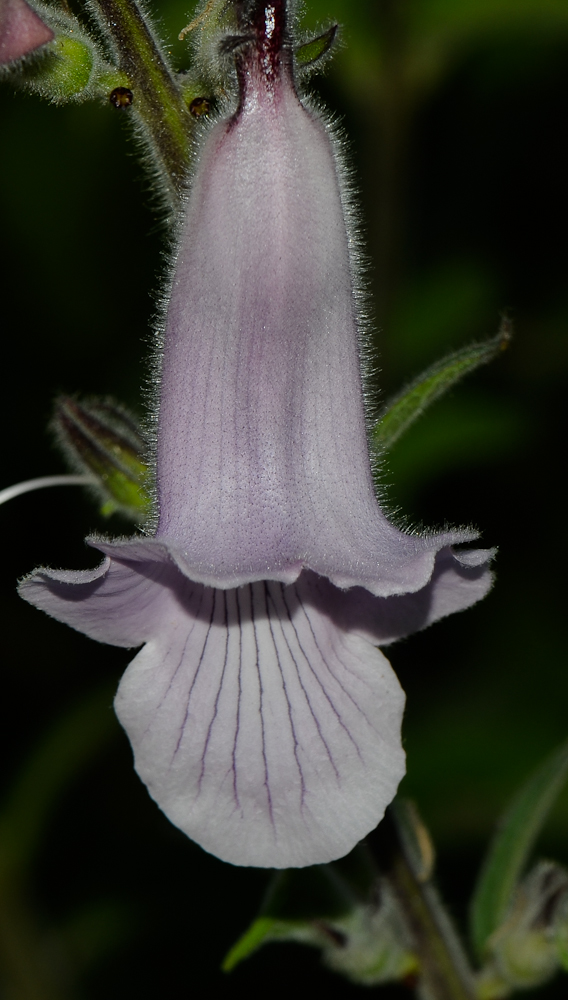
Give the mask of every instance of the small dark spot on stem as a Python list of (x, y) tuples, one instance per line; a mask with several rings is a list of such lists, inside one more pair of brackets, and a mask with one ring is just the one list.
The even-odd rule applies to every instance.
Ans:
[(189, 112), (195, 117), (200, 117), (209, 113), (211, 105), (210, 101), (205, 97), (195, 97), (189, 105)]
[(132, 105), (134, 98), (133, 92), (129, 88), (123, 87), (117, 87), (112, 90), (109, 96), (110, 103), (119, 110), (125, 110)]

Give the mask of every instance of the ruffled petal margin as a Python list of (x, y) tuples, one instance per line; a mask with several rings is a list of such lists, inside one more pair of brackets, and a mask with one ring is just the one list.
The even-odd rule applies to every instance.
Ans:
[(264, 559), (256, 565), (244, 564), (226, 573), (213, 565), (193, 561), (180, 543), (171, 538), (138, 536), (113, 539), (95, 536), (87, 539), (88, 543), (113, 559), (128, 563), (157, 562), (174, 563), (183, 575), (194, 581), (213, 588), (228, 589), (268, 579), (288, 585), (295, 582), (306, 570), (327, 579), (340, 590), (363, 588), (375, 597), (405, 596), (420, 591), (430, 584), (441, 552), (448, 552), (451, 562), (464, 564), (473, 558), (484, 564), (491, 560), (495, 550), (472, 550), (460, 553), (452, 548), (478, 539), (478, 532), (471, 529), (454, 529), (440, 533), (406, 534), (388, 523), (381, 551), (367, 553), (366, 562), (354, 560), (351, 565), (343, 564), (337, 554), (318, 560), (298, 556), (293, 562), (277, 565)]
[(466, 552), (456, 556), (449, 547), (438, 554), (430, 583), (416, 594), (378, 599), (360, 586), (344, 592), (308, 570), (292, 585), (267, 580), (223, 591), (190, 581), (171, 561), (163, 548), (152, 547), (155, 562), (138, 552), (139, 560), (106, 559), (97, 570), (72, 573), (38, 570), (20, 584), (24, 599), (95, 639), (123, 646), (146, 644), (125, 671), (114, 706), (133, 746), (136, 770), (169, 819), (210, 852), (234, 864), (278, 868), (323, 863), (343, 855), (378, 824), (405, 771), (400, 734), (404, 695), (388, 662), (376, 648), (479, 600), (490, 587), (489, 552)]

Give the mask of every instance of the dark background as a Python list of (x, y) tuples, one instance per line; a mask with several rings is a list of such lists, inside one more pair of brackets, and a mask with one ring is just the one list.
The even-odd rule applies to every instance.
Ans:
[[(383, 399), (444, 352), (496, 332), (503, 309), (514, 319), (516, 337), (508, 352), (443, 399), (395, 448), (384, 473), (390, 500), (411, 522), (476, 524), (488, 545), (499, 545), (496, 588), (483, 604), (394, 646), (388, 654), (409, 697), (404, 729), (409, 771), (403, 789), (416, 799), (437, 843), (441, 890), (462, 927), (477, 869), (496, 818), (528, 771), (568, 736), (568, 679), (566, 648), (565, 412), (568, 386), (568, 142), (568, 3), (449, 0), (316, 0), (304, 24), (339, 19), (344, 43), (317, 89), (344, 124), (361, 189), (362, 217), (369, 249), (380, 390)], [(93, 642), (33, 610), (15, 595), (15, 580), (39, 564), (76, 569), (98, 561), (82, 542), (89, 530), (128, 531), (118, 518), (105, 523), (88, 497), (75, 487), (25, 495), (0, 509), (4, 546), (0, 583), (2, 624), (1, 785), (5, 804), (24, 764), (59, 717), (103, 689), (100, 730), (83, 762), (72, 738), (61, 751), (59, 792), (53, 795), (16, 892), (0, 865), (0, 927), (7, 925), (31, 972), (29, 991), (5, 995), (23, 999), (186, 996), (214, 989), (227, 997), (239, 989), (325, 989), (328, 997), (362, 995), (362, 990), (322, 970), (317, 954), (299, 946), (270, 945), (227, 977), (218, 971), (222, 957), (257, 912), (268, 874), (232, 868), (201, 851), (163, 818), (132, 770), (128, 742), (111, 715), (112, 691), (132, 654)], [(166, 236), (130, 133), (128, 116), (104, 104), (52, 106), (2, 85), (0, 92), (0, 314), (2, 325), (2, 485), (65, 470), (46, 427), (59, 392), (109, 394), (142, 413), (140, 386), (146, 378), (154, 294), (159, 290)], [(538, 852), (568, 863), (568, 794), (554, 807)], [(192, 11), (174, 0), (156, 7), (169, 43)], [(542, 999), (566, 996), (565, 978), (536, 992)], [(171, 44), (175, 65), (183, 66), (187, 51), (177, 42)], [(384, 997), (407, 996), (401, 986), (383, 992)], [(43, 968), (60, 984), (51, 992)], [(38, 764), (37, 788), (48, 781)]]

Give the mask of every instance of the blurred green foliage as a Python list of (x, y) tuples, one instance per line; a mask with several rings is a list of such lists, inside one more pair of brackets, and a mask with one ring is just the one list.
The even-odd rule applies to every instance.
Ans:
[(495, 933), (503, 922), (511, 905), (516, 886), (525, 869), (550, 811), (565, 783), (568, 770), (568, 744), (567, 742), (531, 775), (517, 794), (502, 818), (484, 862), (472, 899), (471, 918), (471, 936), (477, 955), (483, 957), (491, 935)]
[[(372, 263), (367, 278), (376, 318), (374, 344), (378, 357), (377, 406), (441, 356), (494, 333), (502, 310), (511, 310), (516, 332), (514, 347), (439, 403), (409, 431), (389, 457), (381, 479), (391, 508), (413, 524), (476, 523), (488, 545), (499, 544), (496, 589), (482, 605), (388, 650), (408, 697), (404, 733), (409, 766), (403, 790), (417, 800), (438, 846), (441, 888), (461, 924), (484, 848), (503, 805), (533, 766), (566, 737), (568, 690), (565, 629), (565, 420), (568, 372), (568, 214), (566, 116), (568, 85), (568, 3), (553, 0), (312, 0), (302, 23), (308, 33), (339, 21), (343, 43), (314, 87), (343, 121), (361, 191), (361, 217)], [(3, 485), (62, 469), (46, 428), (58, 393), (109, 394), (142, 413), (155, 295), (159, 290), (167, 235), (149, 177), (138, 160), (127, 117), (105, 102), (53, 107), (3, 85), (1, 90), (0, 239), (3, 346)], [(120, 899), (138, 913), (134, 938), (81, 975), (79, 998), (174, 995), (207, 988), (222, 996), (277, 980), (282, 988), (324, 989), (329, 997), (359, 995), (362, 990), (321, 969), (312, 953), (267, 947), (227, 979), (218, 971), (223, 956), (256, 913), (266, 874), (230, 868), (200, 851), (167, 823), (139, 785), (124, 736), (68, 784), (51, 816), (29, 873), (29, 897), (44, 929), (59, 927), (91, 899)], [(96, 558), (81, 541), (90, 530), (109, 530), (87, 500), (46, 490), (1, 508), (6, 541), (2, 573), (3, 685), (2, 743), (5, 787), (47, 723), (104, 681), (114, 685), (132, 654), (97, 644), (40, 615), (15, 597), (14, 580), (37, 565), (88, 566)], [(189, 48), (176, 37), (194, 12), (178, 0), (153, 7), (176, 68), (187, 68)], [(563, 792), (545, 827), (541, 850), (567, 863), (568, 795)], [(544, 1000), (566, 995), (559, 981), (537, 993)], [(116, 517), (116, 532), (131, 530)]]
[[(428, 409), (451, 390), (467, 375), (498, 357), (510, 340), (509, 322), (504, 320), (499, 334), (495, 337), (478, 343), (474, 343), (452, 353), (437, 361), (401, 390), (393, 399), (389, 400), (380, 413), (377, 422), (372, 426), (369, 436), (371, 450), (381, 457), (383, 452), (391, 450)], [(409, 468), (410, 475), (414, 475), (415, 462)], [(463, 419), (458, 425), (461, 431), (463, 427)], [(444, 455), (441, 462), (448, 460)]]

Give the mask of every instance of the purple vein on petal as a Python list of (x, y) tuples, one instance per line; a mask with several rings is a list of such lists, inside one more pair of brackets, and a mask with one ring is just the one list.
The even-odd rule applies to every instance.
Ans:
[[(189, 643), (194, 630), (198, 624), (200, 611), (203, 604), (206, 588), (201, 587), (199, 602), (195, 613), (194, 620), (185, 640), (183, 650), (181, 654), (177, 665), (169, 680), (168, 685), (164, 693), (156, 707), (154, 715), (156, 716), (163, 706), (170, 692), (178, 674), (184, 663)], [(151, 718), (141, 738), (145, 738), (152, 726), (152, 720)], [(164, 666), (172, 653), (169, 647), (165, 653)], [(191, 590), (188, 599), (189, 601), (196, 590)]]
[(273, 827), (276, 830), (273, 812), (273, 806), (268, 773), (268, 762), (266, 752), (266, 741), (265, 726), (263, 710), (264, 691), (260, 666), (260, 660), (257, 629), (255, 617), (255, 591), (258, 585), (253, 584), (249, 584), (251, 595), (251, 620), (253, 624), (254, 636), (256, 652), (256, 660), (255, 664), (259, 681), (259, 706), (261, 722), (262, 746), (262, 751), (265, 775), (264, 785), (266, 789), (270, 820)]
[[(347, 656), (344, 662), (342, 659), (342, 665), (346, 672), (352, 676), (360, 683), (366, 686), (371, 693), (372, 690), (368, 682), (352, 669), (349, 665), (348, 661), (349, 657)], [(327, 599), (321, 587), (321, 578), (317, 576), (313, 588), (320, 596), (323, 603)], [(302, 605), (305, 614), (315, 642), (315, 637), (311, 622), (306, 610), (305, 605), (297, 591), (296, 585), (294, 585), (299, 601)], [(340, 631), (342, 646), (345, 642), (346, 632)]]
[[(309, 669), (329, 704), (339, 723), (346, 733), (349, 739), (355, 748), (360, 759), (362, 758), (359, 746), (343, 720), (331, 697), (327, 691), (321, 679), (315, 671), (309, 658), (303, 647), (286, 599), (283, 587), (282, 595), (288, 618), (297, 640), (299, 648)], [(298, 597), (296, 588), (294, 587), (298, 602), (306, 618), (317, 650), (321, 660), (332, 676), (334, 676), (319, 645), (309, 617), (302, 602)], [(359, 705), (351, 698), (358, 711), (366, 718)], [(305, 690), (301, 680), (297, 664), (294, 659), (301, 686)], [(307, 698), (310, 710), (314, 714), (308, 697)], [(344, 693), (348, 694), (342, 685), (338, 683)], [(319, 731), (319, 724), (316, 722)], [(335, 771), (335, 765), (332, 760)]]
[[(293, 751), (301, 782), (301, 810), (303, 811), (305, 796), (305, 780), (298, 754), (299, 743), (293, 719), (292, 707), (288, 693), (286, 682), (275, 638), (269, 607), (269, 599), (274, 609), (275, 619), (279, 622), (281, 631), (288, 650), (296, 668), (298, 670), (293, 654), (284, 631), (283, 625), (276, 608), (273, 597), (269, 590), (266, 580), (263, 585), (264, 587), (267, 617), (274, 646), (275, 653), (281, 677), (284, 694), (286, 699), (288, 716), (293, 740)], [(337, 771), (329, 749), (319, 729), (319, 724), (314, 715), (315, 722), (333, 767)], [(309, 699), (305, 696), (309, 705)]]
[(171, 762), (171, 767), (180, 748), (183, 737), (188, 720), (190, 711), (190, 704), (193, 690), (205, 656), (205, 651), (211, 634), (216, 601), (217, 589), (213, 593), (211, 611), (207, 631), (202, 650), (194, 676), (189, 690), (184, 718)]
[(234, 795), (236, 804), (240, 809), (240, 804), (238, 792), (237, 771), (236, 755), (237, 751), (237, 744), (240, 728), (242, 688), (242, 663), (243, 659), (242, 650), (243, 641), (242, 624), (242, 616), (240, 602), (240, 591), (238, 587), (235, 591), (236, 601), (237, 620), (239, 629), (239, 657), (238, 680), (238, 694), (237, 703), (236, 724), (234, 737), (232, 754), (233, 784)]
[[(339, 781), (339, 772), (328, 744), (323, 734), (319, 720), (314, 710), (308, 693), (302, 680), (298, 664), (286, 635), (283, 623), (276, 606), (272, 593), (271, 594), (271, 600), (275, 615), (280, 624), (282, 634), (290, 655), (291, 660), (294, 665), (300, 686), (304, 695), (308, 708), (315, 724), (322, 743), (324, 746), (330, 762)], [(306, 661), (311, 670), (309, 662), (298, 638), (297, 633), (290, 618), (293, 629), (296, 633), (299, 648)], [(284, 688), (288, 702), (289, 708), (291, 713), (291, 708), (283, 677)], [(281, 594), (283, 590), (282, 586), (278, 584), (273, 584), (275, 588), (280, 587)], [(303, 773), (302, 775), (302, 785), (303, 783)], [(301, 774), (301, 766), (299, 765)]]
[(224, 660), (218, 689), (215, 700), (213, 713), (208, 727), (202, 755), (201, 765), (201, 769), (197, 784), (199, 795), (205, 770), (205, 762), (214, 723), (218, 713), (219, 702), (227, 669), (229, 641), (229, 627), (227, 597), (227, 591), (216, 591), (216, 595), (221, 595), (224, 606), (225, 653), (224, 654)]
[[(367, 723), (373, 730), (375, 728), (369, 720), (367, 715), (352, 695), (336, 675), (331, 668), (329, 660), (324, 654), (320, 646), (309, 615), (305, 605), (300, 598), (296, 588), (294, 585), (294, 591), (313, 638), (314, 643), (317, 649), (324, 666), (336, 682), (346, 696), (352, 703), (357, 710), (365, 719)], [(341, 662), (341, 667), (358, 680), (360, 676), (348, 667), (348, 654)], [(313, 669), (306, 653), (301, 649), (309, 666), (325, 693), (325, 689), (321, 681)], [(290, 620), (298, 639), (298, 643), (301, 647), (300, 640), (291, 616), (285, 595), (284, 600)], [(356, 747), (357, 746), (348, 729), (344, 726), (350, 738)], [(343, 725), (340, 717), (338, 716), (340, 722)]]

